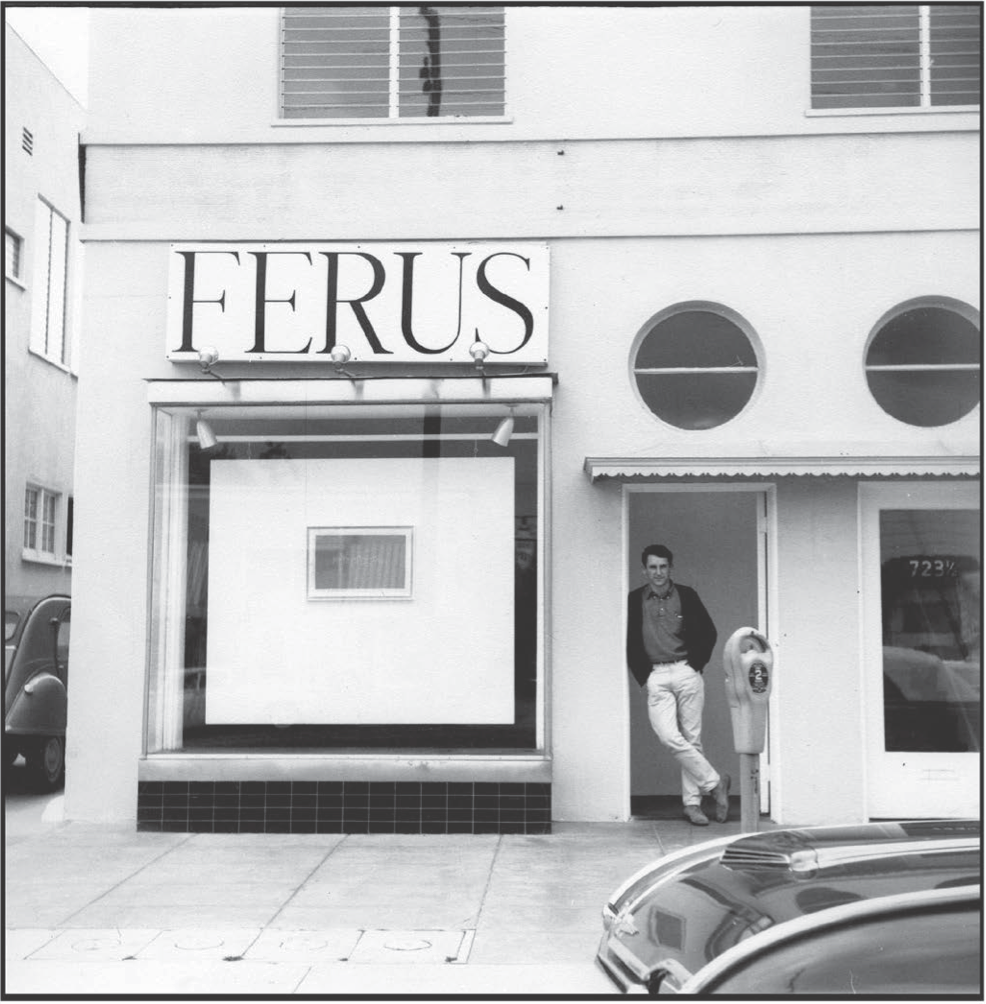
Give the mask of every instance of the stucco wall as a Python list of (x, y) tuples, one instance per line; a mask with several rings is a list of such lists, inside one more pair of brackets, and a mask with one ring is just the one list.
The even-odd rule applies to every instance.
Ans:
[(787, 824), (856, 822), (866, 818), (862, 709), (863, 670), (859, 628), (862, 604), (858, 583), (857, 484), (851, 479), (806, 478), (783, 481), (778, 488), (778, 661), (774, 685), (772, 727), (778, 730), (774, 740), (783, 753), (772, 767), (778, 804), (772, 807)]
[[(923, 431), (892, 420), (871, 399), (863, 372), (863, 352), (870, 328), (888, 307), (915, 296), (943, 292), (977, 306), (975, 240), (971, 234), (867, 235), (559, 242), (552, 245), (552, 366), (559, 374), (553, 421), (552, 615), (555, 799), (556, 818), (617, 818), (623, 807), (625, 702), (613, 674), (623, 672), (623, 544), (619, 485), (589, 481), (581, 469), (586, 456), (654, 457), (777, 454), (882, 456), (977, 452), (978, 410), (951, 426)], [(858, 699), (861, 672), (855, 627), (846, 639), (836, 681), (819, 638), (831, 623), (858, 624), (855, 482), (805, 478), (778, 492), (777, 546), (785, 557), (779, 568), (777, 625), (786, 635), (778, 656), (800, 682), (780, 710), (788, 743), (776, 786), (785, 820), (864, 818)], [(629, 370), (630, 344), (646, 320), (669, 303), (706, 298), (732, 307), (751, 323), (763, 348), (763, 383), (744, 414), (711, 432), (686, 432), (663, 425), (636, 399)], [(814, 757), (834, 738), (835, 770), (820, 773)], [(810, 700), (811, 684), (823, 676), (833, 687), (822, 702)], [(805, 571), (815, 551), (824, 588), (821, 595)]]
[[(809, 7), (583, 7), (548, 5), (506, 8), (507, 122), (489, 124), (467, 123), (277, 126), (278, 8), (178, 9), (93, 9), (93, 63), (100, 68), (89, 89), (94, 118), (87, 133), (87, 142), (311, 142), (315, 131), (331, 142), (428, 142), (453, 138), (485, 143), (550, 138), (816, 134), (830, 131), (870, 133), (874, 120), (868, 116), (812, 116), (809, 109)], [(881, 116), (881, 128), (907, 132), (942, 129), (942, 116), (908, 115)], [(974, 128), (979, 117), (972, 112), (948, 115), (948, 128)]]
[[(33, 298), (34, 252), (37, 241), (46, 237), (35, 233), (35, 211), (40, 195), (70, 220), (66, 338), (70, 345), (76, 340), (78, 304), (81, 292), (82, 254), (77, 240), (79, 215), (78, 136), (83, 124), (83, 110), (10, 26), (5, 26), (5, 159), (4, 224), (23, 239), (21, 283), (4, 278), (4, 450), (5, 492), (4, 588), (7, 595), (41, 596), (71, 589), (71, 567), (64, 562), (67, 500), (73, 489), (74, 443), (73, 434), (77, 379), (65, 369), (29, 351), (32, 310), (40, 309)], [(24, 505), (24, 488), (27, 483), (61, 493), (56, 542), (56, 564), (22, 561)], [(21, 146), (25, 127), (35, 140), (30, 155)]]
[(160, 248), (119, 244), (90, 247), (82, 362), (88, 375), (79, 386), (76, 505), (80, 514), (74, 561), (73, 688), (67, 735), (67, 774), (65, 810), (67, 818), (107, 821), (133, 819), (136, 802), (137, 760), (141, 752), (147, 651), (146, 618), (148, 581), (151, 420), (144, 377), (166, 368), (162, 353), (166, 284)]
[(257, 240), (258, 231), (296, 240), (352, 240), (576, 238), (594, 235), (657, 236), (914, 231), (975, 227), (979, 189), (976, 133), (949, 132), (916, 140), (906, 135), (685, 139), (503, 143), (494, 146), (458, 142), (407, 144), (328, 145), (329, 137), (304, 145), (162, 147), (88, 145), (87, 152), (87, 231), (91, 239)]

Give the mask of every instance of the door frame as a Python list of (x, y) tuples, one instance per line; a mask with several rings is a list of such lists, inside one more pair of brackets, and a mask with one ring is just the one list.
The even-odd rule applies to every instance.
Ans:
[[(863, 769), (864, 811), (867, 818), (883, 818), (922, 814), (909, 812), (891, 790), (897, 782), (888, 775), (892, 769), (886, 761), (890, 755), (883, 748), (884, 722), (879, 513), (884, 509), (952, 510), (959, 509), (980, 509), (980, 482), (896, 481), (888, 483), (860, 483), (858, 495), (858, 539), (860, 598), (859, 628), (861, 720), (863, 724)], [(904, 754), (914, 775), (928, 781), (948, 782), (950, 773), (955, 773), (958, 784), (962, 784), (961, 773), (968, 764), (955, 758), (974, 758), (977, 772), (982, 758), (971, 753), (912, 753)], [(929, 803), (925, 814), (933, 816), (960, 815), (962, 811), (939, 811), (946, 802)]]
[[(781, 637), (778, 610), (777, 490), (775, 482), (697, 482), (664, 484), (659, 482), (631, 483), (623, 482), (621, 494), (621, 553), (624, 557), (623, 584), (624, 596), (638, 583), (635, 577), (631, 585), (631, 570), (625, 558), (628, 552), (630, 532), (630, 497), (641, 494), (677, 493), (708, 494), (714, 493), (759, 494), (763, 499), (758, 511), (757, 544), (758, 588), (757, 592), (758, 628), (766, 634), (774, 649), (774, 677), (768, 707), (767, 741), (760, 765), (760, 812), (771, 814), (771, 818), (781, 818), (781, 789), (774, 781), (775, 772), (770, 766), (779, 764), (780, 734), (776, 709), (779, 698), (777, 666), (781, 660), (776, 639)], [(621, 802), (624, 820), (631, 819), (631, 739), (629, 714), (622, 717), (622, 747), (624, 751), (621, 779)], [(623, 707), (627, 708), (630, 698), (630, 673), (623, 673)], [(626, 606), (624, 602), (622, 639), (626, 636)], [(626, 661), (622, 651), (619, 660)]]

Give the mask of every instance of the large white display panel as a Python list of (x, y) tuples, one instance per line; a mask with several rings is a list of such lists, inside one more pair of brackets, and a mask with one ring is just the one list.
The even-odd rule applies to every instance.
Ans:
[[(210, 510), (207, 724), (510, 724), (514, 717), (513, 625), (514, 471), (512, 458), (385, 459), (230, 461), (211, 464)], [(410, 598), (308, 598), (309, 527), (379, 527), (412, 527), (413, 567)]]

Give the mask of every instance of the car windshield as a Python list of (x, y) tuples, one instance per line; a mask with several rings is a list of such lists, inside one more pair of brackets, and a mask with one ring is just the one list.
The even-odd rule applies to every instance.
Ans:
[(5, 622), (4, 638), (5, 642), (10, 641), (13, 637), (21, 618), (20, 614), (16, 611), (10, 610), (4, 610), (4, 624)]

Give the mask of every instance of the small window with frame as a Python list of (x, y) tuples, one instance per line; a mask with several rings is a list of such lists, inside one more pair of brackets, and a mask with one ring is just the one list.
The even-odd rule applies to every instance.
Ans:
[(412, 553), (413, 531), (412, 527), (309, 527), (308, 532), (308, 600), (354, 599), (406, 599), (412, 597)]
[(19, 285), (23, 285), (23, 238), (13, 230), (5, 227), (5, 277), (13, 281)]
[(47, 489), (28, 484), (25, 490), (23, 551), (23, 557), (30, 560), (52, 561), (56, 559), (56, 531), (58, 494)]

